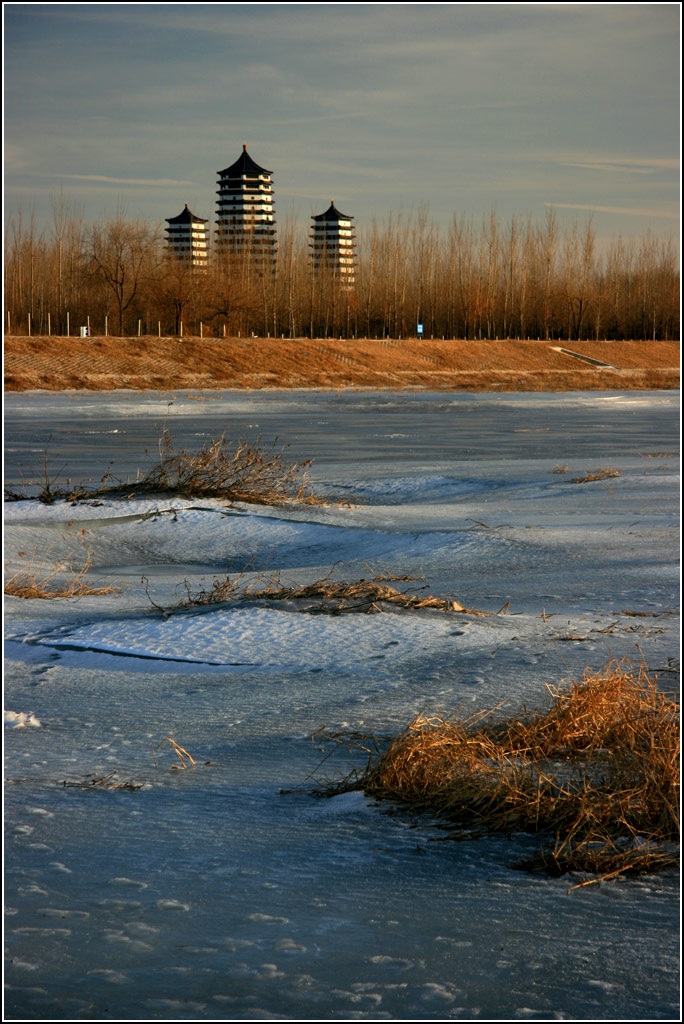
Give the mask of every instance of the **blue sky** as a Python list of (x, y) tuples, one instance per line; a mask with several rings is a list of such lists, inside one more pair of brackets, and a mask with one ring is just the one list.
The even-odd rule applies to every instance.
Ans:
[(485, 217), (493, 206), (504, 221), (513, 214), (541, 219), (553, 203), (561, 220), (591, 217), (599, 237), (653, 233), (679, 238), (680, 4), (8, 4), (4, 5), (5, 218), (34, 207), (39, 224), (49, 223), (52, 198), (63, 188), (89, 221), (111, 214), (123, 198), (128, 215), (162, 223), (188, 203), (197, 214), (215, 220), (216, 172), (236, 160), (245, 141), (254, 160), (274, 172), (277, 217), (295, 216), (303, 221), (326, 208), (331, 198), (361, 225), (428, 204), (430, 218), (446, 228), (454, 213)]

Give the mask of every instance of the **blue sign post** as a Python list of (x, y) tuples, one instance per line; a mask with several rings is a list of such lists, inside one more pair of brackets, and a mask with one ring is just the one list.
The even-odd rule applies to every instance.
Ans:
[(417, 327), (417, 333), (418, 337), (422, 337), (423, 335), (423, 324), (418, 322)]

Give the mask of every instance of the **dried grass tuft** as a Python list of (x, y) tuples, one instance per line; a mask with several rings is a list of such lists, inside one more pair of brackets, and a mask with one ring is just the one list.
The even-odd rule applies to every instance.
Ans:
[[(383, 611), (383, 605), (411, 609), (428, 608), (446, 612), (468, 612), (460, 603), (452, 599), (438, 598), (395, 588), (390, 583), (415, 583), (417, 578), (409, 575), (395, 575), (385, 570), (377, 573), (368, 567), (372, 575), (369, 579), (363, 578), (357, 581), (331, 580), (334, 566), (326, 576), (310, 584), (282, 586), (277, 575), (266, 589), (248, 591), (247, 595), (251, 600), (274, 601), (291, 601), (308, 605), (307, 610), (321, 613), (338, 614), (346, 612), (376, 613)], [(420, 590), (428, 589), (425, 584)], [(476, 611), (471, 614), (484, 614)]]
[[(178, 610), (237, 601), (286, 602), (298, 610), (309, 614), (380, 613), (390, 608), (417, 609), (431, 609), (448, 613), (456, 613), (484, 616), (491, 613), (466, 608), (456, 600), (429, 596), (415, 592), (427, 590), (430, 586), (424, 583), (420, 588), (398, 589), (390, 583), (416, 583), (418, 578), (408, 575), (395, 575), (385, 570), (377, 573), (369, 566), (370, 577), (355, 581), (331, 579), (335, 566), (325, 576), (309, 584), (282, 584), (279, 572), (274, 573), (266, 585), (262, 587), (263, 579), (250, 583), (243, 583), (247, 568), (235, 576), (215, 576), (210, 587), (201, 586), (194, 591), (186, 579), (183, 584), (186, 594), (174, 607), (165, 609), (156, 604), (149, 595), (149, 581), (143, 577), (148, 596), (153, 605), (165, 614)], [(501, 611), (507, 610), (508, 604)]]
[(587, 472), (582, 476), (573, 478), (568, 482), (575, 484), (599, 481), (606, 479), (620, 477), (620, 472), (614, 468), (597, 468), (597, 469)]
[[(75, 567), (76, 551), (72, 553), (55, 565), (48, 566), (49, 548), (37, 563), (35, 549), (27, 565), (6, 576), (4, 587), (4, 594), (25, 599), (47, 599), (98, 596), (122, 592), (123, 584), (110, 584), (103, 586), (94, 586), (86, 579), (91, 567), (91, 555), (85, 548), (85, 561), (79, 567)], [(66, 574), (66, 579), (60, 578), (60, 574)]]
[[(292, 461), (286, 457), (287, 444), (277, 450), (277, 440), (269, 447), (263, 447), (261, 436), (252, 444), (245, 440), (233, 441), (222, 435), (193, 452), (175, 448), (170, 434), (164, 427), (158, 441), (159, 460), (156, 465), (140, 478), (132, 482), (117, 481), (112, 477), (111, 466), (102, 476), (100, 486), (90, 487), (82, 483), (72, 487), (57, 487), (51, 478), (47, 455), (49, 443), (45, 446), (42, 490), (35, 497), (42, 502), (50, 504), (59, 499), (75, 502), (101, 497), (133, 497), (141, 495), (172, 494), (188, 498), (207, 497), (240, 502), (274, 505), (293, 503), (313, 505), (342, 504), (338, 499), (328, 500), (313, 492), (307, 473), (312, 460)], [(24, 488), (32, 482), (26, 480), (21, 493), (5, 487), (5, 500), (12, 501), (26, 499)]]
[(600, 672), (586, 675), (565, 693), (551, 686), (552, 708), (498, 722), (480, 715), (457, 722), (420, 715), (376, 758), (371, 758), (364, 773), (344, 779), (325, 791), (330, 795), (350, 789), (362, 789), (367, 795), (403, 804), (414, 811), (432, 814), (448, 827), (454, 839), (488, 834), (541, 833), (553, 838), (553, 844), (543, 846), (537, 856), (517, 866), (559, 875), (569, 871), (584, 871), (600, 877), (657, 870), (679, 864), (679, 707), (674, 698), (658, 690), (642, 666), (636, 673), (627, 663), (613, 662)]
[(308, 504), (326, 504), (324, 499), (315, 495), (309, 485), (306, 470), (312, 460), (290, 462), (285, 456), (286, 446), (279, 450), (275, 449), (276, 441), (268, 448), (262, 448), (260, 437), (253, 445), (244, 440), (234, 442), (227, 439), (225, 434), (205, 445), (197, 452), (188, 452), (183, 449), (175, 450), (170, 436), (165, 429), (159, 440), (159, 463), (139, 481), (125, 489), (128, 494), (172, 493), (187, 497), (209, 497), (260, 504), (277, 505), (293, 502)]

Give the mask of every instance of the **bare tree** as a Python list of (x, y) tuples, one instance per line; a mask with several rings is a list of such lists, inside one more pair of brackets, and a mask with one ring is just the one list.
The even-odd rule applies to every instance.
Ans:
[(207, 318), (215, 321), (215, 331), (218, 336), (222, 320), (230, 334), (250, 333), (260, 312), (262, 300), (258, 287), (258, 279), (252, 268), (245, 268), (244, 264), (248, 257), (241, 254), (227, 252), (217, 258), (202, 285), (205, 293), (204, 307)]
[(89, 256), (93, 273), (98, 277), (113, 297), (117, 314), (119, 337), (124, 335), (124, 314), (133, 302), (145, 277), (149, 277), (159, 263), (158, 253), (160, 236), (159, 231), (140, 221), (133, 221), (125, 219), (123, 209), (119, 207), (114, 219), (92, 227), (89, 242)]
[(589, 218), (580, 236), (577, 224), (574, 224), (571, 232), (566, 232), (563, 242), (563, 290), (567, 307), (567, 339), (580, 339), (589, 314), (589, 304), (592, 298), (591, 285), (591, 274), (593, 265), (595, 237), (591, 221)]
[(543, 228), (538, 231), (538, 241), (541, 251), (541, 257), (543, 269), (544, 289), (543, 314), (544, 336), (547, 341), (551, 336), (551, 303), (553, 288), (553, 277), (555, 265), (558, 229), (555, 208), (547, 208), (545, 222)]
[(679, 272), (675, 245), (647, 234), (642, 239), (615, 240), (603, 257), (596, 252), (592, 222), (559, 228), (553, 207), (540, 225), (514, 217), (507, 224), (499, 223), (494, 211), (479, 224), (463, 215), (454, 216), (447, 235), (441, 237), (423, 205), (413, 216), (390, 214), (385, 223), (362, 228), (354, 284), (330, 268), (317, 270), (308, 253), (308, 232), (292, 218), (286, 222), (275, 261), (249, 240), (235, 251), (215, 254), (203, 272), (162, 256), (158, 230), (126, 218), (120, 206), (113, 218), (89, 227), (62, 191), (53, 198), (52, 222), (41, 236), (34, 215), (18, 212), (7, 221), (5, 236), (4, 289), (8, 327), (15, 331), (58, 330), (94, 315), (110, 314), (113, 328), (123, 335), (126, 318), (157, 318), (179, 333), (181, 320), (190, 329), (214, 322), (216, 333), (261, 330), (290, 336), (356, 334), (399, 337), (414, 333), (416, 321), (425, 324), (426, 336), (584, 338), (677, 338), (679, 329)]
[(160, 320), (171, 324), (171, 333), (179, 336), (185, 312), (196, 291), (200, 276), (206, 273), (206, 269), (196, 270), (186, 261), (177, 258), (168, 253), (158, 267), (150, 285), (150, 292)]
[(77, 279), (82, 275), (82, 216), (61, 188), (59, 192), (51, 197), (52, 216), (51, 234), (53, 245), (53, 273), (51, 301), (53, 315), (56, 314), (55, 327), (58, 331), (63, 328), (66, 311), (69, 305), (74, 305), (75, 294), (78, 290)]

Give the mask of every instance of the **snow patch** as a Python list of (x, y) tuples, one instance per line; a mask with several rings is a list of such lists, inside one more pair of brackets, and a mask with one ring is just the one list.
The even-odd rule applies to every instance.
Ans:
[(32, 712), (15, 712), (7, 710), (4, 713), (4, 722), (5, 726), (17, 728), (30, 727), (40, 727), (41, 723)]

